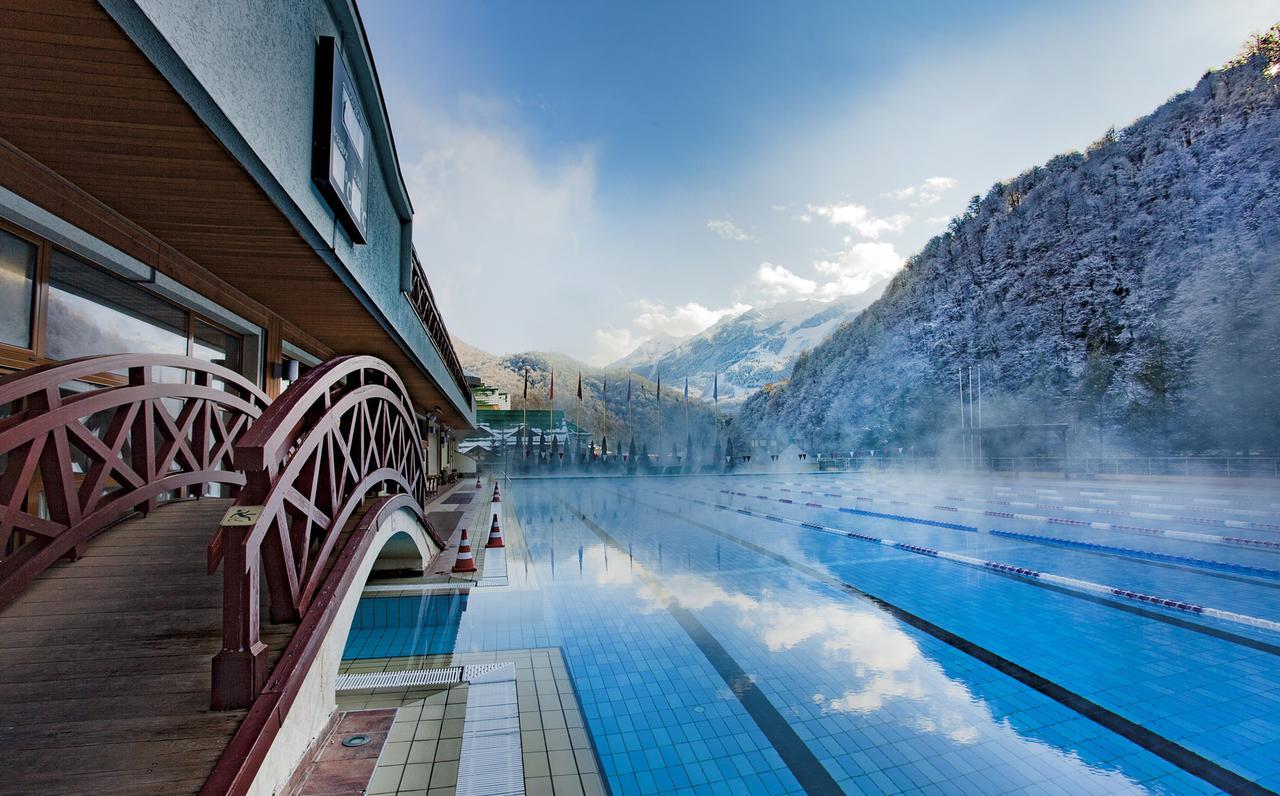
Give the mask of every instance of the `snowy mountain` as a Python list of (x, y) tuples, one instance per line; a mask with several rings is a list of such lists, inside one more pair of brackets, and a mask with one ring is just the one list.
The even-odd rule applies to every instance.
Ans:
[(1237, 59), (1124, 129), (1110, 131), (1083, 152), (1064, 154), (974, 197), (966, 213), (909, 260), (878, 301), (796, 362), (789, 382), (759, 391), (746, 402), (733, 424), (741, 437), (774, 436), (822, 451), (910, 444), (923, 451), (959, 425), (957, 368), (982, 366), (986, 425), (1041, 422), (1071, 423), (1074, 452), (1280, 452), (1280, 196), (1280, 25)]
[(780, 303), (766, 308), (752, 309), (738, 315), (724, 318), (702, 332), (684, 341), (673, 341), (669, 336), (659, 342), (650, 341), (609, 367), (631, 369), (652, 379), (661, 373), (669, 385), (683, 389), (684, 376), (689, 378), (690, 394), (708, 400), (712, 399), (714, 374), (719, 372), (719, 395), (721, 408), (731, 410), (762, 386), (788, 377), (793, 363), (798, 355), (818, 344), (842, 324), (851, 320), (877, 296), (884, 287), (884, 283), (875, 285), (865, 293), (831, 302), (804, 300)]

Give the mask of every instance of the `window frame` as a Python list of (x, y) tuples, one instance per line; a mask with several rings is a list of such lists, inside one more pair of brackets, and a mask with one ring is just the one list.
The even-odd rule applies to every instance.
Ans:
[[(30, 346), (26, 348), (0, 341), (0, 375), (58, 361), (45, 357), (52, 261), (55, 251), (87, 267), (92, 268), (114, 279), (129, 283), (118, 274), (86, 258), (5, 219), (0, 217), (0, 229), (36, 247), (37, 251), (30, 314)], [(246, 364), (243, 360), (247, 336), (215, 318), (211, 318), (195, 309), (176, 302), (161, 293), (147, 290), (144, 285), (132, 284), (150, 296), (175, 308), (185, 315), (186, 356), (194, 356), (196, 320), (241, 340), (242, 358), (240, 373)], [(103, 373), (102, 377), (84, 379), (92, 383), (106, 385), (124, 384), (123, 378)]]

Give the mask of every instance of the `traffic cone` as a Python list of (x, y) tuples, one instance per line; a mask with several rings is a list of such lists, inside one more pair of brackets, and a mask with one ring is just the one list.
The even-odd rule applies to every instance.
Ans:
[(501, 498), (500, 496), (499, 487), (497, 483), (495, 483), (492, 499), (494, 503), (500, 502)]
[(463, 528), (452, 572), (456, 573), (475, 572), (477, 568), (470, 547), (466, 530)]
[(500, 548), (504, 547), (504, 543), (502, 533), (498, 521), (498, 515), (495, 513), (493, 517), (486, 548)]

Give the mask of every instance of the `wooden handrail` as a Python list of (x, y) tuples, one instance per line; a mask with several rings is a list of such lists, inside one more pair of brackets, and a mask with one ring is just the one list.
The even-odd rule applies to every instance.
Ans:
[(248, 792), (266, 756), (285, 721), (309, 670), (322, 648), (344, 598), (353, 586), (361, 562), (366, 558), (382, 520), (401, 510), (411, 511), (422, 526), (434, 535), (417, 502), (406, 493), (378, 498), (368, 507), (344, 545), (339, 557), (276, 665), (201, 790), (202, 796), (234, 796)]
[[(259, 634), (259, 581), (267, 583), (271, 619), (276, 623), (304, 620), (327, 573), (340, 535), (362, 500), (377, 493), (405, 494), (422, 510), (436, 482), (429, 476), (420, 432), (407, 391), (393, 369), (375, 356), (338, 356), (308, 372), (271, 406), (235, 447), (234, 459), (247, 481), (235, 504), (248, 523), (221, 526), (209, 546), (209, 571), (224, 567), (223, 648), (214, 661), (212, 706), (216, 709), (247, 708), (261, 691), (266, 675), (266, 649)], [(444, 543), (428, 528), (434, 542), (442, 548)]]
[[(192, 493), (207, 483), (226, 483), (232, 491), (245, 483), (245, 477), (232, 468), (232, 446), (264, 409), (269, 400), (254, 384), (227, 368), (193, 357), (153, 354), (118, 354), (82, 358), (31, 368), (0, 379), (0, 407), (9, 413), (0, 422), (0, 607), (8, 604), (38, 575), (61, 557), (77, 558), (89, 538), (133, 511), (148, 511), (160, 501)], [(126, 383), (81, 391), (71, 386), (87, 378), (125, 372)], [(183, 381), (161, 380), (177, 372)]]

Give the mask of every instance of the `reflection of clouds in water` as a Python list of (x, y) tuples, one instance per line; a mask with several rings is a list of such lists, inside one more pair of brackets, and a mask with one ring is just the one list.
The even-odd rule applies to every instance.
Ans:
[[(791, 649), (805, 642), (817, 643), (826, 662), (850, 665), (860, 686), (837, 696), (814, 693), (812, 700), (828, 712), (873, 714), (895, 699), (921, 704), (921, 712), (912, 718), (912, 725), (918, 732), (941, 735), (958, 745), (976, 744), (984, 735), (1013, 735), (1021, 743), (1045, 749), (1053, 747), (1035, 739), (1023, 738), (1005, 720), (996, 720), (987, 704), (920, 651), (918, 644), (889, 617), (873, 609), (838, 602), (814, 603), (821, 595), (808, 590), (786, 595), (765, 588), (758, 597), (728, 590), (703, 577), (686, 573), (665, 578), (665, 586), (680, 604), (691, 611), (723, 606), (737, 611), (737, 625), (756, 634), (771, 652)], [(1085, 766), (1073, 754), (1054, 748), (1054, 752), (1069, 766)], [(1129, 784), (1127, 778), (1116, 772), (1105, 773)]]
[[(757, 598), (741, 592), (731, 592), (702, 577), (684, 573), (664, 579), (669, 594), (678, 595), (677, 602), (688, 610), (702, 610), (716, 606), (736, 609), (738, 626), (754, 633), (771, 652), (786, 650), (808, 641), (817, 643), (827, 661), (852, 665), (855, 677), (862, 679), (862, 687), (831, 699), (816, 693), (814, 701), (828, 711), (867, 714), (879, 711), (892, 699), (927, 703), (929, 715), (915, 725), (923, 732), (942, 734), (957, 743), (973, 743), (981, 735), (973, 721), (993, 723), (989, 711), (974, 708), (980, 703), (963, 686), (947, 677), (936, 663), (923, 656), (916, 643), (885, 615), (836, 603), (818, 604), (781, 601), (767, 588)], [(655, 607), (664, 604), (662, 596), (641, 587), (641, 595), (656, 600)]]

